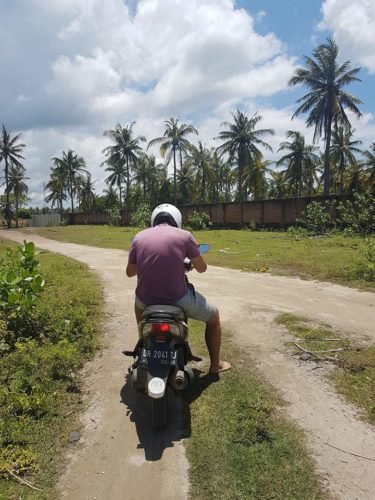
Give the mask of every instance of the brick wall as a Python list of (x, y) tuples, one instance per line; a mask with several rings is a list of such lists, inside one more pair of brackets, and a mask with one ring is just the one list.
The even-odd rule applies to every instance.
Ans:
[[(183, 221), (186, 222), (190, 215), (195, 211), (207, 213), (209, 215), (214, 227), (238, 228), (253, 221), (259, 226), (272, 227), (285, 227), (295, 224), (297, 219), (302, 217), (305, 207), (313, 201), (323, 202), (327, 200), (352, 200), (354, 196), (348, 195), (326, 197), (322, 196), (318, 197), (294, 198), (256, 201), (223, 203), (215, 204), (186, 205), (178, 207), (182, 213)], [(80, 213), (68, 215), (68, 224), (97, 224), (102, 225), (107, 223), (107, 215), (103, 211), (102, 213), (90, 214)], [(121, 211), (121, 225), (129, 225), (130, 213), (126, 211)]]

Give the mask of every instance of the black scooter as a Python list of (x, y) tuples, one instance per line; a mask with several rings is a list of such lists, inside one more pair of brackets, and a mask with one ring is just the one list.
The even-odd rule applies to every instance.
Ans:
[[(161, 429), (167, 424), (167, 389), (169, 385), (174, 391), (181, 391), (194, 380), (193, 370), (188, 365), (189, 361), (201, 359), (193, 356), (188, 343), (188, 329), (187, 318), (183, 309), (179, 307), (166, 305), (150, 305), (143, 311), (142, 319), (138, 326), (139, 332), (139, 339), (133, 351), (123, 351), (125, 355), (134, 357), (134, 362), (129, 369), (134, 390), (149, 396), (151, 404), (151, 421), (154, 428)], [(191, 270), (191, 264), (188, 258), (184, 261), (185, 272)], [(210, 249), (210, 245), (199, 245), (201, 253), (205, 253)], [(185, 273), (188, 286), (193, 287), (188, 281)]]

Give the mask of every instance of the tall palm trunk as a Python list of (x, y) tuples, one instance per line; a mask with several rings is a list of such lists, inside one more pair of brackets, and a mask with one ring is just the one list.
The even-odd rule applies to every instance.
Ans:
[(326, 133), (326, 140), (324, 160), (324, 195), (327, 196), (329, 195), (330, 187), (330, 155), (331, 129), (331, 123), (332, 119), (330, 115), (328, 122)]
[(343, 192), (343, 177), (345, 166), (345, 160), (344, 155), (341, 155), (340, 166), (340, 193), (342, 196)]
[(174, 175), (173, 180), (174, 178), (173, 185), (173, 193), (174, 205), (178, 204), (177, 203), (176, 187), (177, 183), (177, 179), (176, 160), (176, 151), (175, 147), (173, 147), (173, 151), (174, 169)]
[(19, 194), (17, 190), (15, 193), (15, 210), (16, 224), (16, 228), (20, 227), (19, 226), (19, 220), (18, 216), (19, 206)]
[(130, 189), (130, 180), (129, 163), (129, 159), (130, 158), (126, 157), (126, 209), (128, 210), (130, 209), (129, 205), (130, 199), (129, 193)]
[(8, 159), (5, 155), (5, 189), (6, 199), (5, 212), (5, 216), (7, 223), (7, 228), (10, 229), (11, 227), (11, 217), (10, 202), (9, 181), (9, 172)]
[(70, 171), (69, 176), (69, 182), (70, 186), (69, 187), (71, 202), (71, 211), (73, 215), (74, 213), (74, 202), (73, 185), (73, 181), (72, 174)]
[(243, 179), (244, 161), (245, 157), (244, 153), (243, 148), (239, 149), (238, 170), (238, 201), (242, 202), (243, 200)]
[(120, 204), (120, 209), (124, 208), (123, 207), (122, 189), (121, 181), (120, 181), (118, 185), (119, 190)]

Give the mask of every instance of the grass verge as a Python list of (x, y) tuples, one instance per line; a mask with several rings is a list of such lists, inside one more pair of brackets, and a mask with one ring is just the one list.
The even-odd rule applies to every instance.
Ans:
[[(95, 276), (83, 265), (73, 260), (54, 254), (42, 252), (36, 257), (40, 263), (40, 271), (46, 282), (46, 288), (28, 322), (19, 334), (18, 341), (10, 351), (4, 350), (0, 353), (0, 498), (9, 500), (23, 498), (43, 500), (51, 498), (50, 493), (58, 474), (61, 463), (61, 452), (68, 444), (69, 433), (75, 429), (75, 419), (81, 407), (79, 369), (96, 349), (101, 322), (102, 302), (101, 288)], [(0, 240), (0, 258), (5, 254), (6, 248), (14, 245)], [(5, 345), (3, 334), (7, 333), (4, 321), (0, 328), (0, 339), (4, 349)], [(21, 480), (25, 480), (43, 491), (22, 484)], [(15, 479), (12, 473), (20, 478)]]
[[(303, 444), (302, 432), (283, 418), (279, 409), (283, 403), (272, 387), (265, 383), (256, 372), (249, 361), (228, 340), (223, 343), (223, 356), (231, 361), (233, 368), (221, 376), (220, 380), (215, 377), (195, 371), (197, 376), (193, 384), (184, 392), (187, 408), (191, 415), (188, 420), (192, 427), (189, 431), (190, 437), (185, 443), (188, 458), (190, 465), (190, 495), (193, 500), (211, 498), (223, 500), (265, 498), (284, 498), (315, 499), (324, 497)], [(206, 355), (201, 324), (192, 321), (190, 328), (190, 342), (195, 354)]]
[[(208, 264), (254, 272), (268, 272), (336, 282), (371, 290), (375, 289), (374, 275), (372, 270), (374, 264), (369, 256), (369, 246), (365, 238), (356, 236), (346, 237), (341, 234), (316, 238), (295, 236), (284, 232), (272, 232), (241, 230), (213, 230), (193, 232), (198, 242), (211, 244), (211, 251), (205, 255)], [(33, 232), (52, 239), (109, 248), (129, 249), (131, 238), (140, 230), (136, 228), (100, 226), (69, 226), (54, 228), (32, 228)], [(374, 237), (369, 237), (367, 241), (374, 241)]]
[[(314, 325), (304, 318), (288, 314), (284, 314), (275, 319), (277, 323), (286, 327), (294, 336), (296, 341), (290, 344), (296, 354), (311, 356), (312, 360), (321, 360), (334, 363), (335, 367), (329, 376), (339, 393), (346, 397), (346, 399), (357, 406), (366, 420), (375, 425), (375, 347), (364, 347), (352, 344), (348, 339), (337, 334), (327, 327)], [(302, 349), (309, 352), (303, 352)]]

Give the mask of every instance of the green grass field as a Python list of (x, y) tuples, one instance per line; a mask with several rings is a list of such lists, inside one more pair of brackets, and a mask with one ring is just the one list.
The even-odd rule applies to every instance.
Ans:
[[(344, 284), (370, 290), (375, 288), (375, 254), (372, 262), (366, 254), (368, 246), (364, 237), (346, 237), (341, 234), (331, 236), (299, 239), (291, 236), (284, 232), (271, 232), (240, 230), (214, 230), (193, 232), (199, 243), (207, 243), (211, 245), (211, 251), (204, 256), (210, 265), (239, 269), (248, 272), (269, 272), (278, 274), (300, 276), (307, 279), (311, 278)], [(71, 242), (105, 248), (116, 248), (129, 250), (131, 239), (139, 230), (135, 228), (99, 226), (68, 226), (66, 227), (32, 229), (36, 234), (60, 241)], [(28, 235), (32, 230), (24, 230)], [(375, 242), (374, 235), (370, 240)], [(369, 274), (369, 266), (373, 270)]]

